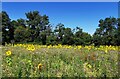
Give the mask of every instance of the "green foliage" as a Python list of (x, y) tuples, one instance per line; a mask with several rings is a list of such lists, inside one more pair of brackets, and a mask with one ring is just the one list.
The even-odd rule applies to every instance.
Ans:
[(15, 27), (11, 26), (11, 22), (9, 17), (7, 13), (4, 11), (2, 11), (2, 44), (5, 45), (5, 42), (9, 43), (10, 41), (14, 39), (14, 28)]
[(30, 37), (32, 32), (31, 31), (29, 28), (26, 28), (22, 26), (18, 26), (15, 31), (14, 34), (15, 32), (14, 38), (15, 36), (15, 41), (18, 42), (30, 42), (31, 40), (31, 38)]
[(88, 45), (92, 44), (92, 36), (89, 34), (85, 32), (84, 33), (80, 27), (76, 27), (76, 31), (74, 41), (75, 39), (75, 44), (78, 45)]
[(112, 17), (109, 18), (105, 18), (103, 21), (102, 18), (99, 22), (99, 28), (97, 28), (93, 36), (93, 42), (95, 45), (120, 45), (120, 44), (118, 44), (117, 40), (118, 38), (117, 34), (118, 36), (119, 34), (118, 28), (119, 30), (118, 26), (119, 28), (119, 19), (117, 20), (116, 18)]
[(49, 18), (47, 15), (43, 15), (43, 16), (37, 11), (31, 11), (25, 14), (27, 18), (27, 20), (21, 18), (16, 20), (11, 21), (8, 15), (4, 10), (2, 13), (2, 43), (5, 44), (5, 42), (10, 44), (11, 40), (15, 40), (15, 42), (20, 43), (35, 43), (39, 44), (48, 45), (52, 44), (53, 45), (57, 44), (70, 45), (89, 45), (94, 44), (95, 46), (104, 45), (120, 45), (120, 36), (119, 38), (120, 32), (120, 18), (117, 18), (111, 17), (103, 19), (105, 20), (101, 19), (99, 20), (99, 24), (98, 27), (95, 32), (92, 36), (89, 34), (85, 32), (79, 27), (77, 27), (74, 29), (69, 28), (64, 26), (64, 24), (60, 23), (58, 23), (53, 29), (53, 27), (49, 22)]

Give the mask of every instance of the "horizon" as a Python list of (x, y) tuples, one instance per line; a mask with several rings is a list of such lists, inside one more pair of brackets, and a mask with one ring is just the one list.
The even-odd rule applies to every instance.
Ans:
[(65, 24), (63, 25), (66, 27), (70, 27), (72, 29), (78, 26), (82, 28), (84, 32), (86, 32), (92, 35), (98, 27), (99, 21), (100, 19), (104, 19), (108, 17), (113, 17), (118, 18), (118, 2), (71, 2), (49, 2), (31, 2), (2, 2), (2, 11), (6, 11), (9, 16), (11, 20), (16, 20), (20, 18), (25, 19), (27, 19), (25, 15), (25, 13), (29, 12), (30, 11), (35, 11), (35, 10), (39, 11), (40, 15), (44, 15), (45, 14), (50, 17), (49, 18), (50, 24), (53, 24), (51, 25), (55, 26), (59, 23)]

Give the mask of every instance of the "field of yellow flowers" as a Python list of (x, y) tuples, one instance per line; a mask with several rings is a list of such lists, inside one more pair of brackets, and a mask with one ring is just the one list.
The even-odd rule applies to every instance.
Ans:
[(117, 46), (102, 46), (98, 47), (90, 46), (77, 46), (59, 45), (53, 45), (55, 46), (48, 45), (50, 46), (42, 45), (24, 44), (15, 44), (14, 46), (10, 45), (0, 47), (2, 48), (2, 77), (43, 77), (74, 77), (72, 76), (81, 77), (118, 77), (118, 51), (119, 47)]

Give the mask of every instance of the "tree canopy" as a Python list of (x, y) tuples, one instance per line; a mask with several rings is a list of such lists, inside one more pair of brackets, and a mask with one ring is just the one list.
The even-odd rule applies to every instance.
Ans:
[(98, 28), (96, 28), (96, 30), (93, 35), (91, 35), (86, 32), (85, 33), (81, 27), (77, 27), (72, 29), (68, 27), (64, 26), (64, 24), (60, 23), (58, 23), (55, 27), (55, 28), (50, 24), (49, 20), (49, 16), (45, 15), (41, 15), (38, 11), (32, 11), (25, 13), (27, 19), (23, 19), (21, 18), (16, 20), (12, 20), (10, 19), (8, 14), (4, 11), (3, 10), (0, 14), (1, 16), (2, 14), (2, 22), (2, 28), (0, 29), (2, 33), (2, 44), (5, 45), (5, 43), (11, 43), (12, 39), (13, 41), (14, 39), (15, 43), (33, 43), (47, 45), (54, 45), (58, 44), (69, 45), (91, 45), (91, 44), (96, 46), (103, 45), (120, 45), (120, 25), (120, 18), (108, 17), (107, 17), (104, 19), (100, 19), (99, 21)]

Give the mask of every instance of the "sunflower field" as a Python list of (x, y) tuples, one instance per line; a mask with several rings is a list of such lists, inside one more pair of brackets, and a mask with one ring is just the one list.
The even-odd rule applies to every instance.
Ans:
[(45, 45), (41, 45), (25, 44), (15, 44), (14, 46), (12, 45), (1, 46), (0, 49), (2, 49), (2, 66), (1, 64), (2, 70), (2, 77), (16, 77), (20, 78), (25, 77), (117, 77), (117, 79), (119, 75), (117, 74), (119, 73), (118, 68), (118, 62), (119, 46), (101, 46), (97, 47), (91, 46), (78, 46), (60, 45), (48, 45), (50, 46)]

